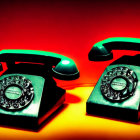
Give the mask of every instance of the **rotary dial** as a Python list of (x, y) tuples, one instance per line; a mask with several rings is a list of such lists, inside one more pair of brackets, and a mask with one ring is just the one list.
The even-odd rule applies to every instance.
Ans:
[(135, 72), (130, 69), (126, 67), (118, 67), (114, 68), (107, 72), (107, 74), (103, 76), (102, 81), (101, 79), (101, 84), (100, 89), (103, 96), (109, 100), (114, 101), (122, 101), (134, 95), (134, 92), (136, 88), (137, 84), (137, 77), (135, 73)]
[(30, 80), (25, 78), (26, 77), (15, 75), (17, 76), (10, 76), (5, 78), (1, 80), (0, 81), (0, 106), (5, 109), (11, 110), (15, 110), (20, 109), (28, 105), (32, 100), (34, 96), (34, 90), (32, 84)]

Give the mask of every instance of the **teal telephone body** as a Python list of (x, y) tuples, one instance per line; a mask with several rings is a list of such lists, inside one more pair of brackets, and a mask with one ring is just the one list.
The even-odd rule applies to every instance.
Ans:
[[(24, 128), (35, 130), (38, 130), (43, 122), (57, 110), (63, 103), (65, 99), (65, 90), (57, 86), (55, 81), (54, 81), (53, 77), (63, 80), (73, 80), (79, 78), (79, 72), (73, 60), (61, 55), (49, 52), (42, 51), (24, 50), (2, 50), (0, 53), (0, 62), (6, 62), (8, 68), (0, 77), (0, 125), (5, 125)], [(2, 65), (0, 65), (0, 68), (2, 72)], [(20, 62), (16, 65), (15, 62)]]
[[(139, 117), (140, 95), (140, 61), (139, 63), (140, 58), (140, 54), (138, 54), (134, 56), (130, 56), (126, 55), (116, 60), (108, 66), (107, 67), (101, 76), (87, 101), (86, 106), (86, 110), (87, 114), (92, 114), (102, 116), (109, 117), (126, 120), (135, 122), (139, 121)], [(112, 50), (133, 50), (140, 51), (140, 39), (132, 38), (126, 38), (121, 37), (117, 38), (110, 38), (102, 41), (95, 44), (89, 53), (89, 60), (94, 61), (102, 61), (109, 60), (113, 58)]]

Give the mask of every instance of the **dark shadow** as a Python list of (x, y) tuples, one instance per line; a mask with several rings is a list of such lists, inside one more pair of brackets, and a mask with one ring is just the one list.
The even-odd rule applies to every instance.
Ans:
[(68, 93), (66, 93), (65, 103), (67, 104), (76, 103), (77, 103), (81, 102), (81, 98), (72, 94)]
[(44, 126), (45, 128), (47, 124), (50, 123), (55, 119), (57, 119), (57, 117), (58, 117), (60, 113), (64, 113), (62, 112), (67, 108), (69, 104), (75, 103), (79, 103), (81, 100), (82, 99), (77, 96), (73, 95), (69, 93), (66, 93), (65, 100), (64, 104), (59, 108), (51, 115), (41, 124), (37, 130), (30, 129), (26, 128), (22, 128), (17, 126), (12, 126), (2, 125), (1, 123), (0, 127), (4, 127), (9, 128), (20, 130), (27, 131), (39, 132), (39, 131), (43, 130)]
[(64, 104), (58, 109), (56, 110), (58, 111), (56, 111), (48, 118), (42, 123), (40, 127), (36, 132), (43, 130), (44, 126), (45, 128), (47, 124), (50, 123), (59, 116), (60, 112), (61, 113), (67, 108), (68, 104)]
[(17, 126), (10, 126), (4, 125), (0, 125), (0, 127), (4, 127), (7, 128), (20, 130), (25, 131), (31, 131), (36, 133), (40, 131), (49, 123), (51, 123), (51, 121), (52, 121), (61, 113), (66, 109), (68, 105), (66, 104), (64, 104), (58, 109), (50, 116), (41, 124), (37, 130), (30, 129), (26, 128), (22, 128)]
[(87, 116), (91, 116), (99, 118), (106, 119), (114, 121), (122, 122), (127, 123), (138, 125), (140, 124), (140, 122), (135, 122), (127, 120), (121, 120), (118, 118), (113, 118), (105, 116), (101, 116), (93, 114), (90, 114), (86, 113)]

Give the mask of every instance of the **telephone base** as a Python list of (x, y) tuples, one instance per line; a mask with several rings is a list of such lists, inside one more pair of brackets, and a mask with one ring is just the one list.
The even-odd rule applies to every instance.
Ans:
[(86, 106), (86, 110), (87, 114), (89, 114), (106, 117), (118, 119), (125, 120), (133, 122), (138, 122), (139, 120), (138, 110), (136, 110), (125, 108), (118, 108), (109, 106), (105, 106), (100, 104), (92, 103), (87, 103)]
[[(42, 102), (44, 102), (44, 103), (40, 105), (40, 109), (39, 110), (38, 115), (37, 117), (31, 116), (27, 115), (29, 116), (16, 115), (11, 115), (0, 113), (0, 126), (8, 126), (17, 128), (22, 129), (24, 129), (32, 131), (39, 131), (44, 125), (47, 120), (51, 119), (51, 117), (63, 104), (65, 100), (65, 90), (62, 89), (58, 87), (55, 87), (53, 93), (55, 93), (55, 97), (53, 97), (53, 101), (50, 97), (49, 107), (46, 103), (46, 98), (43, 98)], [(46, 104), (47, 106), (44, 105)], [(12, 113), (14, 114), (14, 112)]]
[[(135, 122), (139, 121), (139, 113), (140, 89), (139, 84), (140, 74), (139, 67), (137, 66), (123, 64), (112, 64), (114, 65), (109, 65), (105, 70), (98, 81), (91, 94), (87, 101), (86, 106), (86, 110), (88, 114), (93, 114), (101, 116), (109, 117), (114, 118), (131, 121)], [(105, 82), (105, 78), (113, 69), (117, 70), (121, 68), (125, 68), (129, 70), (134, 71), (137, 75), (138, 83), (135, 83), (135, 81), (129, 83), (127, 78), (127, 84), (125, 85), (125, 80), (120, 76), (117, 77), (114, 73), (115, 76), (108, 85), (106, 81)], [(134, 89), (133, 88), (134, 94), (132, 91), (132, 94), (126, 94), (126, 96), (118, 96), (116, 99), (114, 95), (117, 93), (118, 95), (122, 90), (122, 94), (126, 89), (130, 88), (131, 83), (135, 84), (136, 85)], [(107, 93), (103, 92), (104, 90), (102, 92), (103, 83), (104, 81), (106, 86), (104, 89), (107, 87)], [(123, 89), (121, 89), (123, 84), (125, 87), (123, 91)], [(133, 80), (135, 76), (133, 72)], [(109, 95), (110, 93), (110, 96), (106, 96)], [(124, 97), (126, 98), (121, 98)], [(118, 91), (117, 89), (118, 87)]]

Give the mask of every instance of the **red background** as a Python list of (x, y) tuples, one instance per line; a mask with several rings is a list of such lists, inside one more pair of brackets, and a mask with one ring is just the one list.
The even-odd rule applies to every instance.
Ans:
[[(72, 87), (82, 86), (82, 84), (95, 84), (107, 65), (109, 65), (111, 62), (125, 54), (133, 55), (139, 52), (125, 51), (113, 51), (114, 55), (114, 60), (103, 62), (90, 62), (88, 59), (88, 54), (93, 45), (97, 42), (110, 37), (131, 37), (140, 38), (140, 1), (118, 0), (117, 1), (109, 0), (61, 0), (10, 0), (12, 1), (2, 0), (0, 2), (0, 49), (28, 49), (48, 51), (61, 54), (70, 57), (75, 61), (80, 72), (80, 79), (73, 81), (65, 81), (67, 82), (57, 80), (59, 85), (63, 86)], [(132, 124), (93, 117), (89, 117), (85, 115), (85, 103), (90, 93), (83, 98), (86, 91), (92, 92), (92, 88), (86, 90), (82, 89), (74, 91), (66, 91), (73, 94), (67, 94), (66, 102), (71, 103), (72, 98), (76, 101), (74, 94), (79, 96), (81, 100), (77, 102), (84, 101), (82, 107), (78, 105), (75, 111), (76, 104), (71, 104), (72, 108), (75, 112), (71, 115), (71, 110), (63, 110), (47, 127), (37, 134), (11, 129), (10, 130), (2, 128), (1, 135), (4, 138), (7, 131), (15, 133), (15, 137), (21, 136), (40, 137), (45, 138), (47, 132), (50, 136), (57, 138), (59, 134), (65, 138), (73, 138), (86, 139), (92, 137), (92, 138), (113, 137), (119, 137), (123, 138), (126, 136), (136, 137), (140, 137), (138, 134), (138, 127)], [(66, 112), (69, 111), (68, 116), (72, 119), (77, 118), (74, 123), (81, 119), (81, 123), (76, 124), (80, 125), (79, 129), (84, 129), (81, 131), (79, 130), (77, 135), (78, 126), (72, 126), (69, 128), (65, 121), (69, 120), (69, 118), (62, 119), (58, 117), (68, 113)], [(65, 126), (65, 135), (52, 125), (57, 121), (57, 126)], [(58, 135), (57, 136), (53, 136), (54, 128)], [(77, 111), (83, 111), (82, 118)], [(49, 129), (51, 133), (48, 133), (48, 127), (53, 127)], [(69, 133), (73, 131), (74, 136)], [(92, 129), (89, 127), (92, 122)], [(77, 117), (73, 114), (77, 112)], [(85, 124), (83, 120), (87, 120)], [(67, 131), (70, 136), (67, 136)], [(81, 127), (83, 125), (87, 127)], [(101, 135), (99, 134), (101, 129)], [(112, 128), (108, 128), (107, 126)]]
[[(8, 1), (0, 1), (0, 49), (31, 49), (38, 50), (49, 51), (61, 54), (69, 57), (73, 59), (76, 63), (80, 72), (80, 77), (78, 80), (70, 82), (59, 82), (63, 85), (68, 85), (87, 84), (91, 84), (96, 83), (101, 74), (105, 68), (111, 61), (106, 62), (90, 62), (88, 59), (88, 54), (93, 45), (97, 42), (110, 37), (131, 37), (140, 38), (140, 21), (139, 14), (140, 16), (140, 11), (139, 7), (140, 3), (139, 1), (117, 0), (119, 1), (105, 0), (96, 0), (92, 1), (86, 0), (66, 0), (68, 1), (62, 0), (40, 0), (14, 0)], [(115, 60), (124, 54), (130, 54), (133, 52), (115, 51), (114, 56)]]

